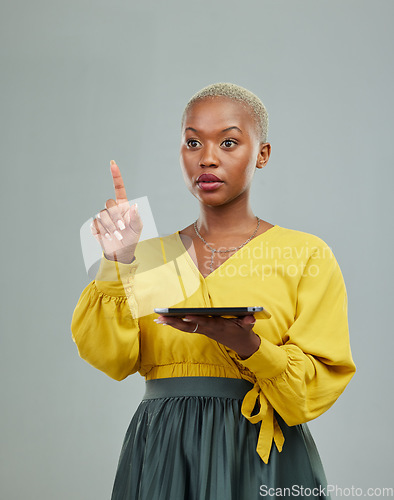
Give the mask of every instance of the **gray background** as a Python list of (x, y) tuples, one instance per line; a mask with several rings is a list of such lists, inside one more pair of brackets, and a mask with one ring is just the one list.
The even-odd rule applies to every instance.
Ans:
[(351, 344), (358, 371), (338, 403), (310, 425), (324, 463), (329, 483), (345, 489), (393, 486), (392, 377), (392, 200), (393, 68), (393, 1), (346, 0), (271, 1), (157, 2), (62, 0), (1, 2), (1, 259), (1, 457), (0, 496), (7, 500), (108, 500), (124, 433), (143, 392), (143, 380), (138, 373), (119, 384), (79, 359), (70, 331), (71, 316), (82, 290), (88, 283), (80, 248), (79, 227), (113, 196), (109, 160), (116, 159), (123, 173), (129, 198), (148, 196), (160, 235), (169, 234), (197, 219), (199, 205), (184, 186), (179, 165), (180, 117), (188, 98), (203, 86), (223, 80), (245, 86), (261, 97), (270, 115), (269, 137), (273, 152), (267, 167), (255, 175), (252, 200), (253, 212), (272, 223), (318, 235), (331, 246), (343, 272), (348, 291)]

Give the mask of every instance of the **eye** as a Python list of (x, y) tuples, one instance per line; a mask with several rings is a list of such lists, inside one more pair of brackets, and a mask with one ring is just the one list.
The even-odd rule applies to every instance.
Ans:
[(199, 141), (198, 141), (194, 139), (190, 139), (186, 141), (186, 145), (191, 148), (195, 148), (196, 147), (200, 144)]
[(231, 145), (236, 145), (237, 143), (237, 142), (231, 139), (227, 139), (223, 141), (222, 144), (225, 145), (226, 150), (227, 149), (229, 149), (233, 146)]

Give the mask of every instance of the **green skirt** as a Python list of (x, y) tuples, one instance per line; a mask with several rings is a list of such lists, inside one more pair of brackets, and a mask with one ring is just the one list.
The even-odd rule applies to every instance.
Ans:
[(273, 443), (268, 464), (264, 463), (256, 451), (260, 424), (251, 424), (241, 413), (242, 400), (254, 384), (241, 379), (210, 377), (177, 377), (146, 381), (146, 392), (131, 421), (125, 437), (117, 469), (111, 500), (250, 500), (280, 498), (284, 499), (305, 498), (328, 498), (325, 474), (314, 442), (306, 424), (289, 427), (276, 412), (275, 416), (285, 437), (283, 450), (279, 453)]

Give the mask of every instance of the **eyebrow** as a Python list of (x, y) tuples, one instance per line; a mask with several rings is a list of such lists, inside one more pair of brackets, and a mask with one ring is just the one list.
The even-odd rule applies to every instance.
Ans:
[[(231, 126), (227, 128), (222, 130), (221, 132), (223, 133), (233, 129), (237, 130), (242, 134), (243, 134), (242, 130), (235, 126)], [(195, 129), (191, 127), (187, 127), (185, 130), (185, 133), (188, 130), (190, 130), (196, 133), (198, 133), (199, 132)]]

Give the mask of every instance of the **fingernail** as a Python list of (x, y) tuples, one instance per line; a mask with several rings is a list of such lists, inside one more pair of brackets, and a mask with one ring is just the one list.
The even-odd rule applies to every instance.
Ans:
[(125, 229), (125, 225), (123, 221), (122, 220), (118, 220), (117, 222), (118, 226), (121, 229), (119, 230), (123, 230)]
[(111, 165), (114, 165), (115, 163), (114, 159), (113, 161), (112, 159), (110, 162)]
[(99, 219), (101, 219), (100, 214), (99, 212), (97, 215), (98, 220)]
[(138, 211), (138, 205), (136, 202), (133, 206), (134, 207), (134, 211), (137, 215)]
[(183, 320), (183, 321), (187, 322), (191, 322), (191, 320), (186, 318), (182, 318)]
[(158, 324), (162, 324), (165, 325), (168, 324), (163, 321), (159, 319), (154, 319), (153, 321)]
[(123, 238), (123, 236), (116, 230), (115, 229), (114, 234), (118, 240), (122, 240)]
[(105, 236), (107, 239), (112, 241), (112, 238), (109, 233), (105, 233)]

